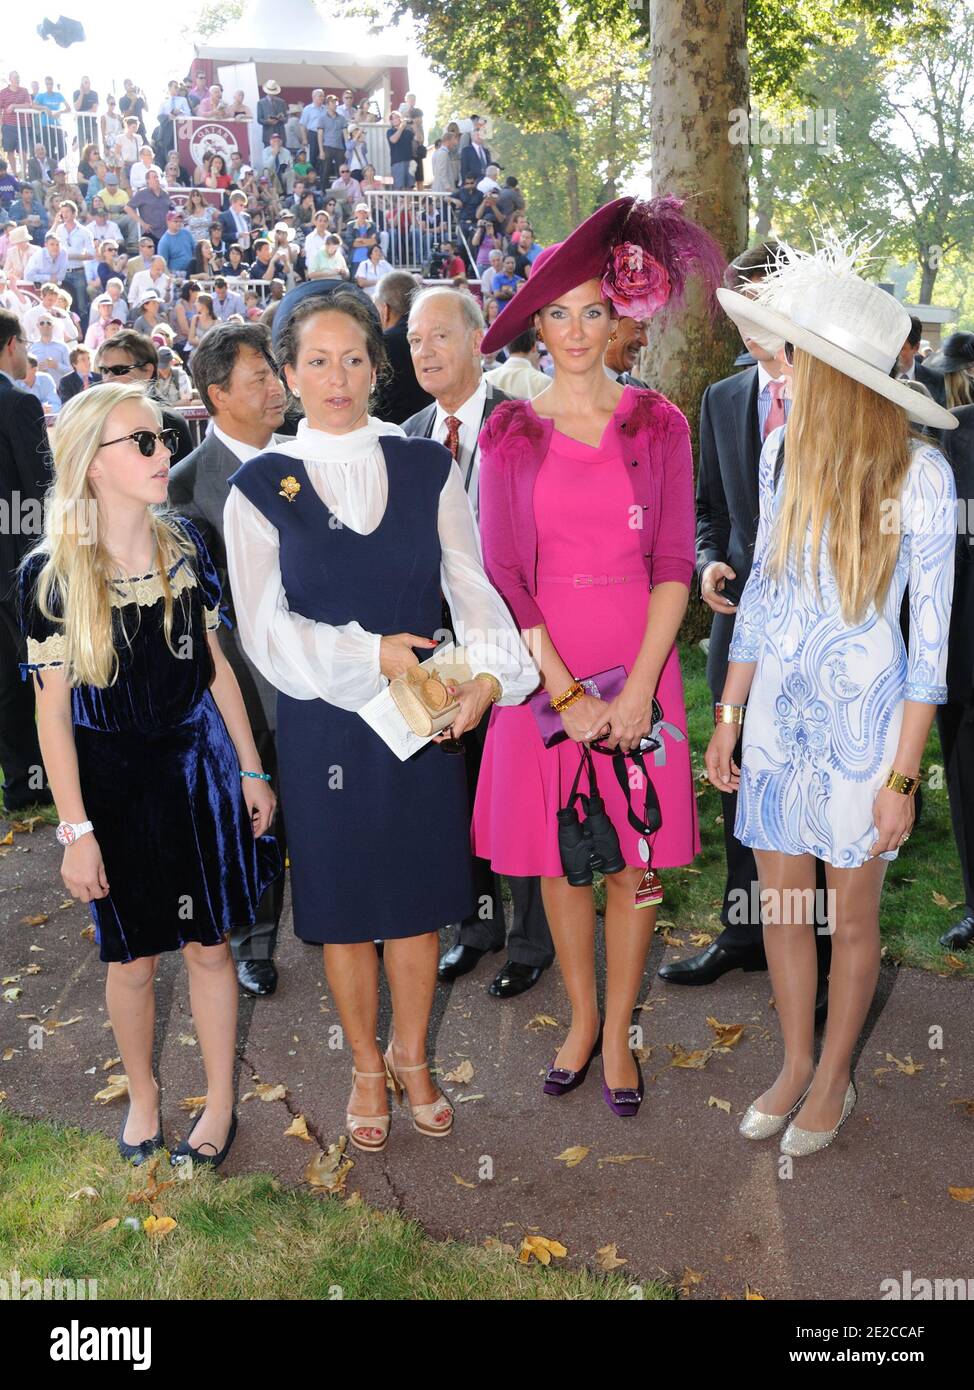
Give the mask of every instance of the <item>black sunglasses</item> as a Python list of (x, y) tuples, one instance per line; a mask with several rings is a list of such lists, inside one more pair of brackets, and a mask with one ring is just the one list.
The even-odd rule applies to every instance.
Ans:
[(135, 431), (130, 434), (111, 441), (106, 441), (99, 447), (107, 447), (113, 444), (130, 440), (135, 440), (142, 456), (149, 459), (155, 454), (157, 441), (162, 443), (163, 447), (172, 455), (178, 447), (180, 438), (179, 433), (176, 429), (168, 428), (157, 433), (147, 429)]
[(104, 365), (100, 368), (101, 374), (114, 377), (119, 377), (140, 369), (141, 364), (132, 363), (112, 366)]

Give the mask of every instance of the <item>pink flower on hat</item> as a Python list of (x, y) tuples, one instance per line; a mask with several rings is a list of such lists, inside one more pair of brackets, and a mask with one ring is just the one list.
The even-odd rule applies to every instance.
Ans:
[(637, 244), (626, 241), (614, 247), (608, 267), (601, 281), (601, 290), (612, 303), (618, 314), (638, 319), (649, 318), (668, 302), (671, 290), (670, 279), (664, 266)]

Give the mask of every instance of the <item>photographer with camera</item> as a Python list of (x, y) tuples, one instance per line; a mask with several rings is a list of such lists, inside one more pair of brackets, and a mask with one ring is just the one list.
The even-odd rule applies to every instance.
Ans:
[(415, 155), (415, 147), (414, 124), (412, 119), (403, 117), (398, 111), (392, 111), (390, 118), (390, 124), (386, 133), (390, 149), (390, 159), (394, 190), (407, 190), (415, 187), (415, 180), (410, 167)]

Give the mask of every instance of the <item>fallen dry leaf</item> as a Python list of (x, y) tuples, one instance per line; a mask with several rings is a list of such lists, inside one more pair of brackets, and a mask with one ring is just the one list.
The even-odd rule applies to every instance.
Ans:
[(330, 1145), (326, 1153), (321, 1151), (309, 1162), (304, 1174), (304, 1181), (315, 1187), (326, 1191), (331, 1195), (338, 1194), (343, 1196), (346, 1180), (355, 1162), (345, 1155), (347, 1143), (346, 1135), (342, 1135), (335, 1144)]
[(284, 1132), (284, 1137), (296, 1137), (307, 1142), (312, 1142), (312, 1136), (308, 1133), (307, 1124), (304, 1115), (300, 1114), (294, 1118), (291, 1124)]
[(81, 930), (80, 935), (81, 937), (91, 943), (95, 943), (95, 928), (93, 924), (89, 924)]
[(43, 913), (27, 916), (21, 919), (21, 924), (32, 926), (39, 926), (45, 924), (49, 919), (49, 915)]
[(483, 1247), (489, 1250), (511, 1255), (516, 1253), (513, 1245), (501, 1241), (494, 1237), (488, 1237), (483, 1242)]
[(731, 1107), (729, 1102), (717, 1098), (711, 1094), (708, 1100), (708, 1107), (718, 1108), (729, 1115), (731, 1111)]
[(707, 1017), (706, 1021), (716, 1034), (714, 1046), (719, 1049), (728, 1049), (739, 1042), (744, 1030), (744, 1024), (724, 1024), (712, 1017)]
[(457, 1097), (455, 1101), (459, 1104), (480, 1100), (485, 1098), (485, 1093), (477, 1093), (468, 1095)]
[(472, 1080), (474, 1073), (473, 1065), (469, 1059), (464, 1059), (454, 1068), (443, 1075), (443, 1082), (452, 1082), (460, 1084), (465, 1084)]
[(128, 1077), (124, 1074), (117, 1074), (109, 1077), (109, 1084), (95, 1094), (94, 1099), (105, 1104), (121, 1098), (127, 1097), (129, 1093)]
[(69, 1195), (69, 1200), (78, 1200), (82, 1198), (91, 1199), (96, 1199), (100, 1196), (94, 1187), (86, 1186), (77, 1190)]
[(106, 1220), (96, 1227), (94, 1229), (93, 1233), (97, 1234), (109, 1231), (119, 1225), (119, 1217), (111, 1217)]
[(453, 1173), (452, 1175), (457, 1185), (470, 1189), (476, 1188), (476, 1184), (463, 1179), (460, 1175)]
[(204, 1096), (186, 1097), (179, 1101), (179, 1108), (194, 1114), (205, 1107), (207, 1098), (204, 1094)]
[(964, 1106), (967, 1116), (974, 1116), (974, 1099), (960, 1098), (950, 1102), (950, 1106)]
[(687, 1267), (684, 1270), (679, 1286), (679, 1290), (684, 1296), (688, 1296), (693, 1287), (701, 1282), (703, 1278), (702, 1274)]
[(12, 821), (12, 830), (17, 833), (28, 833), (32, 835), (35, 825), (41, 822), (42, 818), (38, 816), (32, 816), (23, 821)]
[(179, 1045), (190, 1046), (197, 1046), (198, 1042), (195, 1036), (185, 1033), (181, 1033), (178, 1038)]
[(161, 1216), (151, 1215), (143, 1220), (143, 1228), (150, 1237), (163, 1237), (176, 1228), (177, 1224), (176, 1220), (170, 1216)]
[(688, 1053), (679, 1044), (665, 1044), (673, 1056), (672, 1066), (681, 1068), (700, 1069), (706, 1065), (713, 1053), (713, 1049), (709, 1047), (705, 1050), (698, 1049)]
[(912, 1058), (911, 1054), (907, 1054), (906, 1060), (902, 1061), (887, 1051), (885, 1055), (885, 1059), (894, 1064), (899, 1072), (906, 1075), (914, 1075), (924, 1068), (924, 1064), (915, 1063)]
[(745, 1285), (745, 1301), (764, 1301), (764, 1295), (758, 1291), (752, 1289), (749, 1285)]
[(605, 1272), (609, 1272), (626, 1264), (627, 1260), (618, 1256), (617, 1246), (614, 1242), (599, 1248), (596, 1252), (596, 1261), (599, 1268)]
[(2, 1054), (2, 1059), (4, 1062), (11, 1061), (15, 1055), (19, 1053), (20, 1049), (12, 1047), (8, 1047)]
[(3, 990), (2, 998), (8, 1002), (14, 1002), (21, 997), (23, 993), (23, 988), (16, 986)]
[(969, 1203), (974, 1202), (974, 1187), (966, 1187), (948, 1186), (948, 1193), (952, 1199), (964, 1203)]
[(113, 1067), (118, 1065), (122, 1062), (120, 1057), (111, 1057), (102, 1064), (102, 1070), (109, 1070)]
[(685, 943), (682, 938), (674, 935), (665, 928), (661, 934), (665, 944), (672, 947), (683, 947)]
[(13, 830), (8, 831), (7, 835), (0, 840), (0, 845), (12, 845), (14, 839)]
[(572, 1168), (577, 1166), (583, 1161), (590, 1151), (590, 1147), (581, 1145), (577, 1145), (565, 1149), (553, 1160), (564, 1162), (567, 1168)]
[(524, 1236), (518, 1256), (519, 1262), (526, 1264), (531, 1260), (532, 1256), (545, 1266), (550, 1264), (552, 1257), (563, 1258), (568, 1254), (567, 1249), (560, 1242), (538, 1235)]
[(695, 932), (690, 934), (689, 939), (689, 944), (696, 948), (703, 948), (712, 944), (715, 938), (711, 933), (703, 932)]
[(558, 1027), (557, 1020), (550, 1016), (545, 1014), (537, 1014), (531, 1018), (525, 1027), (537, 1031), (546, 1027)]
[(286, 1096), (286, 1088), (283, 1084), (257, 1083), (254, 1087), (254, 1091), (261, 1100), (268, 1102), (283, 1100)]
[(949, 901), (946, 896), (939, 892), (933, 891), (931, 895), (933, 903), (942, 908), (952, 910), (962, 905), (960, 901)]

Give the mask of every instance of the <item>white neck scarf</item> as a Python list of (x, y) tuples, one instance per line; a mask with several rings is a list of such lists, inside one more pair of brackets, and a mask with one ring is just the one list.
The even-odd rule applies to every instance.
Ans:
[(365, 425), (348, 433), (336, 434), (311, 427), (305, 418), (299, 422), (296, 438), (274, 448), (274, 452), (305, 461), (350, 463), (371, 458), (382, 435), (405, 437), (405, 432), (400, 426), (369, 415)]

